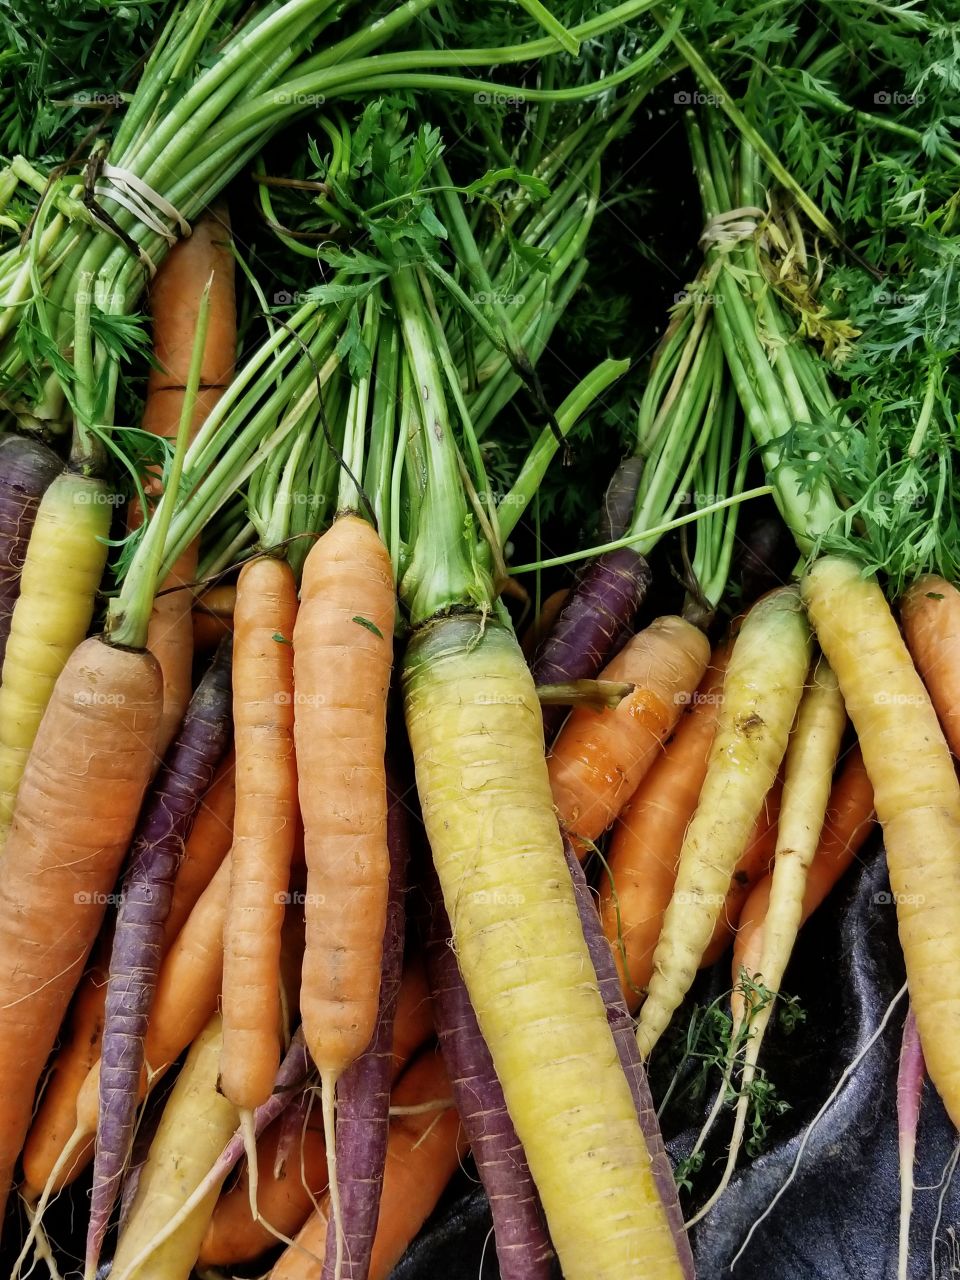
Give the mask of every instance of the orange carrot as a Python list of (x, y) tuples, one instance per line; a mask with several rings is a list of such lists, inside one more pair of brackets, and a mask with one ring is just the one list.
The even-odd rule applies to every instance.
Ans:
[(934, 576), (925, 576), (909, 587), (900, 600), (900, 613), (908, 648), (926, 686), (954, 756), (960, 756), (960, 591), (945, 579)]
[(664, 751), (644, 777), (624, 813), (615, 824), (607, 861), (607, 872), (600, 879), (599, 908), (604, 931), (613, 949), (625, 998), (632, 1012), (639, 1004), (650, 976), (653, 955), (667, 905), (672, 895), (683, 836), (695, 808), (707, 766), (707, 760), (714, 733), (729, 648), (715, 651), (704, 677)]
[(236, 588), (228, 585), (220, 585), (204, 591), (194, 600), (192, 617), (193, 623), (193, 644), (196, 652), (205, 652), (216, 648), (222, 638), (232, 630)]
[(434, 1026), (432, 1004), (423, 961), (418, 954), (405, 963), (394, 1019), (393, 1056), (393, 1078), (397, 1076), (412, 1058), (414, 1053), (433, 1034)]
[[(169, 439), (177, 436), (201, 299), (208, 279), (212, 278), (207, 326), (199, 388), (190, 429), (191, 438), (222, 395), (233, 374), (236, 349), (236, 300), (229, 218), (224, 207), (208, 210), (197, 220), (191, 235), (179, 242), (166, 257), (150, 288), (149, 303), (152, 317), (155, 364), (150, 370), (141, 427), (150, 434)], [(192, 592), (186, 586), (195, 580), (198, 548), (194, 543), (178, 558), (156, 596), (150, 622), (148, 646), (160, 662), (164, 684), (164, 706), (159, 749), (161, 756), (172, 740), (190, 699), (193, 655)], [(153, 497), (161, 492), (160, 478), (155, 472), (146, 478), (144, 489)], [(129, 522), (134, 528), (143, 517), (136, 504), (130, 509)]]
[[(851, 864), (872, 830), (876, 820), (873, 804), (873, 792), (858, 745), (849, 754), (833, 785), (818, 847), (808, 873), (802, 908), (802, 924), (815, 911)], [(772, 875), (768, 873), (754, 887), (743, 906), (734, 940), (732, 964), (733, 988), (732, 1004), (737, 1022), (745, 1017), (744, 994), (740, 986), (742, 971), (754, 978), (759, 970), (763, 947), (763, 926), (770, 895)]]
[[(77, 1122), (77, 1097), (90, 1069), (99, 1058), (103, 1027), (107, 977), (112, 933), (106, 930), (101, 936), (93, 961), (88, 967), (71, 1006), (63, 1045), (57, 1053), (24, 1147), (22, 1158), (24, 1178), (21, 1193), (30, 1204), (38, 1199)], [(93, 1135), (76, 1155), (81, 1169), (92, 1155)], [(68, 1179), (62, 1178), (53, 1189), (58, 1190)]]
[(149, 653), (110, 646), (99, 639), (87, 639), (75, 650), (59, 676), (25, 769), (0, 870), (0, 970), (4, 975), (4, 998), (0, 1012), (0, 1062), (6, 1082), (0, 1097), (0, 1205), (6, 1199), (14, 1167), (31, 1120), (36, 1086), (102, 921), (154, 763), (162, 700), (162, 682), (157, 662)]
[(600, 711), (579, 707), (570, 714), (554, 745), (548, 761), (553, 797), (560, 817), (571, 836), (579, 838), (581, 853), (614, 822), (661, 751), (706, 669), (710, 654), (708, 641), (700, 630), (680, 617), (662, 617), (633, 637), (601, 673), (604, 680), (633, 683), (636, 689), (615, 707)]
[[(294, 630), (295, 736), (307, 870), (306, 939), (300, 1000), (305, 1040), (320, 1074), (334, 1219), (340, 1222), (333, 1129), (336, 1081), (364, 1050), (372, 1037), (378, 1009), (382, 950), (386, 919), (389, 864), (385, 762), (386, 706), (392, 661), (395, 597), (390, 556), (376, 531), (358, 516), (341, 515), (311, 549), (304, 564), (300, 606)], [(337, 1230), (337, 1271), (340, 1275), (343, 1239)]]
[(277, 1233), (289, 1237), (301, 1229), (327, 1185), (327, 1162), (319, 1104), (305, 1115), (301, 1107), (291, 1104), (302, 1124), (292, 1155), (279, 1168), (276, 1161), (289, 1118), (285, 1112), (265, 1130), (257, 1142), (258, 1181), (257, 1200), (260, 1219), (254, 1220), (250, 1211), (248, 1167), (244, 1168), (237, 1182), (219, 1198), (205, 1235), (197, 1261), (199, 1266), (224, 1268), (255, 1259), (278, 1243)]
[[(92, 1068), (97, 1066), (100, 1054), (106, 986), (106, 965), (109, 954), (108, 937), (104, 962), (89, 967), (77, 991), (66, 1043), (56, 1055), (53, 1070), (30, 1128), (23, 1154), (25, 1181), (22, 1193), (28, 1201), (37, 1200), (78, 1123), (78, 1098)], [(225, 760), (207, 794), (187, 842), (175, 883), (171, 908), (164, 929), (164, 952), (169, 948), (230, 847), (233, 803), (233, 755)], [(58, 1190), (84, 1169), (92, 1153), (92, 1132), (81, 1146), (76, 1148), (70, 1165), (62, 1170), (51, 1184), (51, 1190)]]
[(700, 967), (707, 968), (724, 954), (739, 921), (744, 903), (757, 882), (767, 875), (775, 853), (778, 831), (778, 822), (783, 785), (782, 777), (778, 777), (768, 793), (756, 820), (752, 834), (737, 864), (710, 942), (701, 960)]
[(177, 871), (170, 908), (164, 927), (164, 953), (178, 935), (198, 900), (228, 853), (232, 844), (236, 781), (234, 755), (232, 750), (221, 764), (211, 785), (204, 797), (185, 845), (182, 861)]
[(522, 637), (521, 648), (528, 661), (532, 659), (539, 645), (556, 620), (570, 594), (570, 588), (561, 588), (554, 592), (543, 601), (539, 615), (526, 629)]
[[(427, 1051), (402, 1077), (391, 1098), (392, 1106), (416, 1108), (431, 1102), (438, 1102), (437, 1109), (398, 1115), (391, 1120), (379, 1218), (367, 1280), (386, 1280), (430, 1214), (468, 1148), (452, 1101), (450, 1085), (439, 1052)], [(296, 1245), (288, 1247), (270, 1273), (273, 1280), (313, 1280), (324, 1256), (329, 1219), (329, 1200), (326, 1196), (296, 1238)]]
[(287, 561), (265, 556), (245, 564), (238, 582), (233, 650), (233, 682), (237, 791), (229, 898), (224, 931), (223, 997), (223, 1040), (219, 1088), (238, 1108), (250, 1111), (265, 1102), (272, 1092), (280, 1055), (280, 942), (297, 825), (297, 780), (293, 738), (293, 633), (297, 610), (297, 589), (293, 573)]

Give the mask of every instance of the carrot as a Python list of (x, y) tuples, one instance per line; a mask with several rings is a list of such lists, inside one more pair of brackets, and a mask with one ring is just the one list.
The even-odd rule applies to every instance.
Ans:
[(633, 1020), (621, 995), (619, 981), (612, 955), (604, 937), (585, 874), (570, 843), (565, 841), (565, 856), (577, 900), (582, 929), (623, 1070), (629, 1084), (637, 1115), (649, 1151), (654, 1181), (673, 1235), (681, 1271), (686, 1280), (694, 1280), (694, 1262), (685, 1230), (672, 1168), (665, 1147), (656, 1111), (637, 1043)]
[[(551, 799), (535, 687), (512, 633), (491, 619), (463, 613), (421, 627), (408, 646), (404, 673), (406, 712), (426, 830), (441, 883), (460, 968), (546, 1214), (553, 1243), (567, 1277), (633, 1276), (642, 1257), (651, 1277), (682, 1275), (672, 1237), (655, 1185), (650, 1160), (596, 982), (583, 980), (592, 971)], [(581, 1209), (572, 1212), (572, 1187)]]
[[(301, 1228), (316, 1206), (316, 1198), (327, 1184), (326, 1155), (319, 1107), (311, 1107), (306, 1094), (301, 1106), (292, 1105), (289, 1112), (263, 1132), (257, 1146), (260, 1173), (258, 1185), (259, 1221), (251, 1216), (246, 1170), (237, 1184), (221, 1195), (200, 1250), (198, 1264), (224, 1267), (252, 1260), (276, 1244), (277, 1234), (291, 1236)], [(433, 1033), (431, 1005), (422, 964), (418, 962), (404, 970), (394, 1021), (391, 1077), (393, 1081)], [(291, 1122), (295, 1125), (293, 1148), (279, 1165), (284, 1128), (289, 1134)]]
[(914, 1167), (921, 1100), (926, 1071), (913, 1011), (908, 1009), (903, 1030), (898, 1066), (897, 1085), (898, 1150), (900, 1178), (900, 1201), (897, 1280), (909, 1280), (910, 1230), (915, 1184)]
[[(294, 629), (295, 737), (307, 868), (306, 931), (301, 1006), (306, 1041), (321, 1077), (333, 1212), (340, 1224), (334, 1133), (335, 1082), (368, 1045), (376, 1023), (383, 939), (386, 922), (389, 863), (385, 764), (386, 703), (392, 659), (395, 599), (390, 556), (376, 532), (361, 518), (348, 514), (340, 517), (309, 551), (303, 570), (301, 602)], [(338, 1227), (336, 1273), (339, 1280), (344, 1239)]]
[(960, 1059), (955, 1051), (960, 1027), (960, 964), (955, 963), (956, 940), (960, 934), (960, 793), (954, 763), (934, 709), (876, 579), (863, 577), (856, 563), (832, 555), (816, 562), (802, 581), (802, 594), (822, 648), (836, 673), (874, 791), (877, 815), (883, 829), (911, 1000), (929, 1073), (954, 1124), (960, 1123)]
[[(648, 591), (652, 577), (646, 558), (631, 548), (626, 547), (601, 555), (587, 567), (570, 593), (554, 623), (545, 636), (531, 666), (536, 685), (553, 684), (594, 677), (621, 649), (630, 636), (634, 619)], [(565, 719), (565, 707), (555, 706), (543, 709), (545, 741), (552, 743)]]
[(124, 879), (110, 963), (99, 1083), (100, 1099), (86, 1263), (89, 1276), (95, 1272), (101, 1246), (132, 1144), (143, 1060), (143, 1045), (160, 962), (165, 918), (171, 900), (175, 875), (194, 817), (232, 740), (230, 640), (222, 644), (199, 684), (142, 811)]
[(433, 1013), (429, 989), (422, 959), (417, 953), (407, 958), (401, 983), (394, 1023), (392, 1074), (395, 1079), (401, 1069), (409, 1063), (415, 1051), (421, 1047), (434, 1030)]
[[(808, 873), (803, 901), (801, 924), (815, 911), (850, 865), (874, 826), (873, 793), (858, 745), (852, 749), (833, 786), (819, 844)], [(743, 907), (734, 940), (732, 964), (733, 984), (732, 1004), (735, 1022), (742, 1022), (745, 1015), (741, 975), (745, 972), (752, 980), (759, 971), (763, 945), (763, 927), (770, 895), (771, 878), (768, 873), (753, 889)]]
[[(139, 1178), (137, 1190), (118, 1240), (110, 1274), (119, 1280), (131, 1274), (129, 1268), (144, 1248), (180, 1208), (217, 1159), (237, 1127), (237, 1110), (217, 1089), (221, 1036), (220, 1015), (215, 1014), (195, 1041), (164, 1108), (163, 1115)], [(215, 1187), (171, 1236), (135, 1268), (136, 1280), (188, 1280), (217, 1198)]]
[(13, 435), (0, 436), (0, 670), (3, 662), (13, 609), (20, 592), (20, 580), (27, 548), (41, 498), (46, 489), (63, 468), (60, 458), (39, 439)]
[[(546, 1214), (553, 1244), (567, 1279), (635, 1277), (641, 1259), (651, 1280), (681, 1275), (673, 1237), (656, 1190), (647, 1149), (604, 1008), (591, 968), (551, 795), (536, 688), (512, 629), (500, 619), (472, 517), (447, 398), (443, 329), (431, 319), (432, 302), (425, 277), (406, 267), (392, 274), (390, 284), (421, 423), (428, 423), (415, 473), (425, 493), (416, 515), (411, 552), (400, 577), (400, 594), (413, 631), (404, 656), (403, 698), (425, 828), (448, 914), (459, 966)], [(498, 557), (527, 500), (524, 496), (485, 537)], [(558, 420), (575, 421), (569, 400), (558, 409)], [(623, 367), (607, 360), (605, 377)]]
[(184, 848), (183, 855), (174, 883), (170, 906), (164, 925), (163, 954), (179, 933), (196, 903), (230, 850), (232, 842), (236, 783), (234, 753), (230, 752), (222, 762), (210, 787), (202, 798)]
[[(206, 211), (194, 224), (191, 236), (178, 242), (165, 258), (149, 290), (155, 361), (149, 371), (142, 426), (150, 434), (166, 438), (175, 437), (181, 416), (201, 299), (208, 279), (210, 301), (198, 388), (189, 429), (189, 440), (219, 400), (232, 377), (237, 343), (234, 265), (227, 208), (220, 206)], [(198, 546), (194, 542), (180, 555), (168, 574), (155, 601), (148, 634), (148, 647), (158, 659), (164, 678), (164, 707), (159, 749), (162, 754), (172, 740), (190, 700), (193, 656), (192, 591), (188, 588), (196, 576)], [(147, 476), (145, 490), (153, 496), (162, 492), (158, 475)], [(133, 527), (142, 519), (138, 507), (131, 507), (130, 522)]]
[[(78, 1098), (90, 1071), (99, 1062), (106, 995), (107, 953), (102, 966), (96, 963), (85, 972), (74, 1001), (75, 1012), (66, 1044), (57, 1052), (52, 1077), (45, 1089), (27, 1137), (23, 1155), (25, 1182), (21, 1193), (30, 1202), (65, 1185), (82, 1171), (92, 1155), (92, 1130), (96, 1122), (96, 1104), (92, 1109), (89, 1132), (85, 1132), (83, 1145), (74, 1144), (71, 1162), (50, 1178), (78, 1124)], [(233, 800), (233, 756), (226, 758), (204, 798), (184, 850), (163, 935), (162, 952), (166, 953), (230, 847)], [(99, 1076), (95, 1076), (94, 1096)]]
[(960, 664), (956, 658), (960, 641), (960, 593), (954, 585), (939, 577), (929, 575), (923, 577), (909, 587), (900, 599), (900, 614), (908, 649), (929, 693), (946, 737), (955, 756), (960, 754)]
[(217, 586), (206, 590), (195, 599), (192, 612), (193, 628), (193, 642), (195, 652), (203, 652), (215, 648), (224, 635), (232, 630), (236, 588), (232, 586)]
[(21, 783), (17, 806), (0, 869), (0, 968), (5, 976), (4, 1002), (0, 1010), (0, 1065), (8, 1075), (0, 1105), (0, 1201), (4, 1200), (31, 1117), (36, 1086), (99, 928), (152, 770), (163, 686), (153, 655), (112, 646), (91, 638), (74, 650), (56, 684)]
[[(704, 1216), (720, 1197), (732, 1177), (744, 1132), (760, 1050), (800, 926), (807, 873), (818, 848), (830, 796), (831, 782), (846, 716), (836, 677), (822, 656), (814, 665), (810, 683), (801, 700), (794, 729), (786, 751), (783, 794), (767, 913), (765, 918), (759, 976), (769, 994), (753, 1012), (750, 1037), (746, 1044), (733, 1133), (721, 1182), (692, 1221)], [(740, 1024), (734, 1023), (732, 1046), (739, 1044)]]
[(733, 872), (780, 765), (809, 666), (811, 641), (797, 591), (784, 587), (763, 598), (748, 613), (737, 636), (724, 679), (723, 698), (698, 807), (684, 837), (676, 883), (655, 952), (647, 998), (641, 1007), (637, 1038), (644, 1058), (648, 1056), (691, 985), (698, 965), (713, 933)]
[(103, 482), (67, 471), (53, 479), (39, 503), (20, 578), (20, 591), (11, 618), (0, 680), (0, 846), (7, 838), (21, 781), (42, 718), (63, 667), (87, 633), (93, 614), (95, 598), (106, 562), (112, 510), (111, 493)]
[(629, 804), (614, 825), (605, 871), (599, 883), (599, 909), (603, 929), (613, 951), (624, 996), (632, 1013), (637, 1008), (652, 972), (653, 954), (674, 884), (684, 833), (695, 810), (715, 730), (729, 649), (716, 649), (705, 674), (664, 751), (644, 777)]
[(442, 898), (440, 884), (432, 868), (426, 868), (423, 887), (427, 900), (425, 955), (439, 1041), (453, 1096), (491, 1210), (500, 1280), (535, 1280), (552, 1276), (554, 1259), (539, 1198), (520, 1142), (509, 1115), (503, 1093), (452, 949), (450, 925)]
[(264, 556), (245, 565), (238, 581), (234, 650), (233, 703), (237, 768), (237, 795), (228, 907), (224, 930), (222, 1091), (240, 1110), (249, 1111), (265, 1102), (271, 1092), (279, 1061), (281, 1028), (279, 994), (281, 933), (297, 824), (297, 780), (293, 736), (293, 635), (297, 609), (296, 582), (287, 561)]
[[(392, 1106), (411, 1108), (410, 1113), (391, 1118), (380, 1211), (367, 1280), (386, 1280), (430, 1214), (468, 1147), (450, 1096), (450, 1086), (440, 1054), (428, 1051), (409, 1068), (393, 1091)], [(295, 1244), (286, 1249), (270, 1274), (273, 1280), (313, 1280), (318, 1260), (324, 1256), (330, 1215), (329, 1198), (325, 1197), (319, 1210), (315, 1212), (297, 1236)], [(418, 1110), (425, 1105), (436, 1102), (436, 1109)]]
[(709, 645), (700, 629), (678, 617), (663, 617), (633, 637), (603, 671), (603, 680), (633, 682), (636, 689), (615, 707), (599, 711), (581, 707), (571, 712), (548, 758), (551, 787), (560, 820), (583, 852), (587, 842), (593, 842), (613, 823), (661, 752), (664, 743), (674, 728), (685, 704), (702, 678), (710, 656)]
[[(238, 1182), (220, 1196), (200, 1247), (197, 1263), (199, 1267), (227, 1268), (253, 1260), (277, 1244), (278, 1235), (288, 1237), (298, 1232), (310, 1215), (327, 1184), (327, 1168), (320, 1107), (310, 1107), (310, 1095), (304, 1094), (302, 1102), (294, 1104), (266, 1129), (257, 1143), (259, 1220), (251, 1216), (248, 1180), (249, 1170), (245, 1167)], [(291, 1119), (297, 1123), (297, 1141), (292, 1155), (277, 1163), (280, 1145)]]
[[(20, 1194), (31, 1204), (38, 1200), (56, 1163), (76, 1127), (78, 1094), (89, 1071), (99, 1058), (103, 1024), (111, 934), (102, 935), (94, 956), (77, 990), (67, 1022), (64, 1043), (57, 1053), (22, 1153), (23, 1181)], [(92, 1154), (92, 1134), (85, 1149), (77, 1151), (78, 1165), (82, 1168)], [(63, 1177), (53, 1189), (59, 1189), (69, 1178)]]
[(542, 641), (551, 628), (570, 594), (569, 588), (559, 588), (543, 601), (539, 615), (527, 627), (522, 638), (521, 647), (526, 657), (531, 660)]
[[(388, 808), (387, 831), (390, 860), (386, 924), (383, 938), (378, 1010), (374, 1033), (364, 1051), (338, 1079), (336, 1107), (336, 1169), (343, 1241), (342, 1271), (347, 1280), (363, 1280), (367, 1273), (378, 1214), (388, 1135), (394, 1022), (400, 986), (405, 932), (405, 907), (409, 845), (409, 828), (398, 776), (392, 767), (387, 773)], [(322, 1276), (331, 1277), (341, 1269), (339, 1241), (329, 1237)]]
[(765, 798), (746, 846), (737, 863), (715, 926), (713, 935), (702, 957), (700, 967), (705, 968), (715, 963), (726, 951), (734, 934), (746, 900), (754, 886), (769, 872), (774, 857), (778, 834), (778, 825), (782, 794), (782, 778), (778, 777)]

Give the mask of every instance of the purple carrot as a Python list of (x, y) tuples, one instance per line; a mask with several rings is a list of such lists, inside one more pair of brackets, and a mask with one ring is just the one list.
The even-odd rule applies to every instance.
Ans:
[(914, 1166), (921, 1097), (925, 1075), (925, 1063), (913, 1010), (909, 1007), (904, 1025), (896, 1086), (900, 1183), (900, 1200), (898, 1280), (905, 1280), (908, 1275), (910, 1233), (914, 1188)]
[(573, 883), (584, 937), (591, 957), (618, 1053), (634, 1099), (638, 1117), (651, 1157), (653, 1176), (674, 1235), (680, 1262), (686, 1276), (693, 1280), (694, 1266), (670, 1162), (666, 1152), (636, 1039), (635, 1026), (622, 996), (621, 985), (609, 943), (603, 932), (595, 905), (582, 868), (569, 842), (564, 840), (565, 855)]
[(0, 438), (0, 666), (2, 666), (14, 606), (20, 591), (20, 579), (28, 542), (42, 495), (63, 466), (57, 455), (39, 440), (10, 435)]
[(501, 1280), (545, 1280), (552, 1275), (553, 1252), (538, 1196), (521, 1144), (507, 1111), (504, 1096), (453, 951), (449, 921), (433, 867), (424, 870), (429, 914), (426, 934), (425, 959), (439, 1041), (456, 1104), (491, 1209)]
[(637, 455), (632, 455), (621, 462), (614, 472), (605, 492), (598, 529), (598, 540), (600, 544), (617, 541), (624, 536), (631, 522), (644, 466), (644, 459)]
[(228, 636), (221, 644), (191, 700), (181, 728), (168, 751), (140, 815), (123, 882), (108, 979), (99, 1084), (99, 1114), (87, 1248), (87, 1275), (93, 1275), (132, 1143), (144, 1058), (144, 1041), (159, 968), (163, 927), (170, 905), (172, 888), (184, 847), (198, 808), (232, 739), (231, 641)]
[[(343, 1239), (342, 1280), (366, 1280), (378, 1218), (388, 1139), (390, 1094), (393, 1070), (393, 1029), (403, 962), (409, 829), (402, 787), (388, 767), (387, 781), (388, 797), (387, 835), (390, 854), (390, 876), (377, 1026), (369, 1047), (337, 1081), (336, 1122), (336, 1165)], [(336, 1274), (337, 1232), (330, 1230), (327, 1237), (321, 1280), (329, 1280)]]
[[(593, 678), (619, 650), (628, 638), (633, 620), (648, 590), (652, 577), (646, 558), (629, 548), (623, 548), (603, 554), (592, 562), (577, 583), (554, 625), (540, 647), (532, 666), (533, 679), (537, 685), (564, 683), (574, 680)], [(543, 711), (545, 740), (551, 744), (567, 713), (567, 708), (560, 706), (544, 706)]]

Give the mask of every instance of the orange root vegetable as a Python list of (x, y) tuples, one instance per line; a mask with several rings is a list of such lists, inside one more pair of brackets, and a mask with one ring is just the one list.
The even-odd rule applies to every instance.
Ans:
[[(808, 874), (802, 908), (803, 923), (822, 903), (853, 861), (874, 827), (873, 791), (859, 748), (855, 747), (849, 753), (833, 785), (819, 844)], [(759, 971), (763, 947), (763, 925), (769, 901), (772, 876), (768, 873), (753, 888), (743, 906), (734, 940), (732, 963), (733, 990), (732, 1003), (735, 1022), (742, 1022), (745, 1012), (741, 976), (744, 971), (753, 980)]]
[(909, 587), (900, 600), (900, 614), (908, 649), (929, 693), (954, 756), (960, 756), (960, 593), (954, 585), (939, 577), (925, 576)]
[[(414, 1111), (393, 1117), (391, 1121), (379, 1219), (373, 1249), (368, 1280), (386, 1280), (430, 1214), (467, 1149), (458, 1116), (452, 1105), (450, 1085), (439, 1052), (427, 1052), (410, 1067), (393, 1091), (392, 1106), (415, 1108), (437, 1101), (437, 1110)], [(329, 1219), (329, 1201), (326, 1197), (298, 1235), (295, 1245), (288, 1247), (270, 1273), (273, 1280), (313, 1280), (324, 1256)]]
[(179, 933), (197, 902), (231, 848), (235, 797), (235, 760), (232, 751), (220, 765), (213, 782), (204, 797), (185, 845), (183, 855), (174, 884), (171, 904), (164, 927), (164, 952)]
[[(39, 1199), (64, 1148), (73, 1134), (77, 1124), (77, 1101), (80, 1090), (90, 1070), (99, 1059), (104, 1020), (104, 1012), (111, 934), (103, 933), (96, 957), (85, 973), (72, 1004), (63, 1045), (57, 1053), (22, 1153), (24, 1181), (20, 1192), (29, 1204)], [(93, 1138), (91, 1134), (85, 1145), (76, 1151), (76, 1168), (82, 1169), (92, 1156)], [(51, 1190), (59, 1190), (69, 1179), (69, 1169), (52, 1185)]]
[[(66, 1043), (55, 1058), (53, 1070), (33, 1121), (23, 1153), (24, 1181), (23, 1193), (28, 1201), (35, 1200), (46, 1185), (78, 1123), (78, 1100), (90, 1073), (99, 1061), (106, 990), (106, 957), (103, 963), (90, 966), (77, 991)], [(188, 840), (174, 886), (171, 908), (165, 924), (163, 948), (165, 953), (230, 849), (233, 802), (233, 756), (224, 761), (207, 793)], [(74, 1151), (70, 1163), (64, 1167), (50, 1184), (49, 1191), (57, 1191), (84, 1170), (92, 1154), (92, 1131)], [(98, 1076), (95, 1070), (90, 1083), (89, 1105), (94, 1107)], [(88, 1122), (96, 1123), (92, 1113)]]
[(311, 1110), (292, 1104), (300, 1125), (293, 1152), (277, 1167), (278, 1148), (290, 1117), (285, 1113), (266, 1129), (257, 1142), (258, 1177), (257, 1202), (261, 1220), (254, 1221), (250, 1211), (248, 1169), (245, 1165), (238, 1181), (219, 1198), (200, 1249), (198, 1266), (226, 1268), (255, 1259), (278, 1243), (278, 1234), (289, 1237), (299, 1231), (314, 1209), (327, 1184), (327, 1166), (319, 1102)]
[(550, 630), (560, 613), (570, 594), (570, 588), (562, 588), (555, 591), (543, 601), (539, 615), (526, 629), (521, 639), (521, 647), (525, 657), (531, 661), (540, 643)]
[[(237, 341), (234, 266), (227, 209), (218, 206), (199, 217), (190, 236), (180, 241), (166, 257), (150, 288), (149, 303), (152, 317), (155, 361), (149, 372), (142, 426), (149, 434), (169, 439), (175, 438), (181, 415), (201, 299), (208, 280), (212, 280), (199, 390), (190, 429), (191, 438), (222, 395), (233, 375)], [(173, 738), (190, 698), (193, 655), (192, 584), (196, 576), (198, 547), (194, 543), (178, 559), (157, 594), (149, 627), (148, 648), (157, 658), (164, 676), (164, 706), (159, 746), (161, 756)], [(159, 477), (152, 473), (145, 481), (147, 495), (156, 496), (162, 491)], [(132, 527), (143, 518), (137, 506), (128, 513)]]
[(710, 654), (708, 642), (700, 630), (680, 617), (662, 617), (633, 637), (601, 673), (604, 680), (633, 683), (636, 689), (615, 707), (599, 711), (580, 707), (570, 714), (559, 735), (548, 760), (553, 797), (562, 822), (583, 853), (588, 841), (594, 841), (615, 821), (658, 756), (706, 669)]
[(336, 1276), (340, 1279), (343, 1247), (334, 1137), (336, 1082), (370, 1043), (377, 1019), (390, 861), (387, 838), (386, 707), (391, 674), (396, 600), (390, 555), (376, 531), (358, 516), (341, 515), (309, 551), (303, 570), (301, 602), (294, 629), (295, 737), (307, 871), (306, 936), (300, 1001), (306, 1044), (320, 1073), (333, 1215), (338, 1226)]
[(220, 1088), (239, 1109), (252, 1111), (270, 1097), (280, 1058), (280, 961), (281, 937), (297, 824), (297, 777), (293, 737), (294, 708), (292, 639), (297, 610), (297, 590), (293, 573), (287, 561), (265, 556), (248, 563), (239, 574), (233, 654), (233, 700), (236, 759), (236, 804), (229, 899), (224, 931), (223, 1005), (223, 1049)]
[(631, 1012), (636, 1009), (651, 975), (653, 954), (673, 888), (683, 835), (696, 807), (715, 728), (728, 649), (715, 651), (705, 675), (664, 751), (641, 782), (630, 803), (614, 826), (606, 868), (599, 881), (599, 910), (604, 931), (613, 951), (624, 995)]
[(22, 779), (13, 821), (0, 868), (0, 969), (5, 975), (4, 1001), (0, 1011), (0, 1058), (6, 1081), (0, 1100), (0, 1203), (5, 1199), (33, 1112), (35, 1089), (101, 925), (154, 763), (162, 696), (160, 670), (151, 654), (112, 647), (97, 639), (88, 639), (75, 650), (57, 680)]

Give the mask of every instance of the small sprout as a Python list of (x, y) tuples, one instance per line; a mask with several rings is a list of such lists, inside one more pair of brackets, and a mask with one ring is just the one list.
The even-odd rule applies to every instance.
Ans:
[(273, 634), (272, 638), (276, 643), (281, 644), (292, 645), (292, 641), (278, 632)]
[(699, 1173), (704, 1161), (704, 1152), (701, 1151), (677, 1163), (674, 1175), (678, 1190), (690, 1192), (693, 1188), (693, 1178)]

